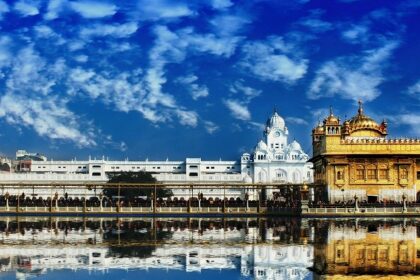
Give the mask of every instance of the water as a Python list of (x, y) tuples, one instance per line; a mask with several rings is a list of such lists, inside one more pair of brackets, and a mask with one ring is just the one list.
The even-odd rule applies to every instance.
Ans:
[(120, 219), (0, 217), (0, 279), (192, 279), (346, 279), (355, 278), (366, 279), (392, 275), (394, 279), (417, 279), (420, 269), (420, 219), (279, 219), (247, 218), (230, 219), (214, 218), (150, 219), (126, 218)]

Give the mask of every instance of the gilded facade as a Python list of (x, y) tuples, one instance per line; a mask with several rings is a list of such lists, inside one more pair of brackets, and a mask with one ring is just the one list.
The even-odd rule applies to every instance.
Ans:
[(343, 122), (330, 111), (330, 115), (324, 119), (323, 123), (314, 128), (312, 133), (313, 149), (313, 156), (310, 161), (314, 163), (314, 182), (319, 187), (314, 190), (315, 199), (333, 202), (355, 200), (373, 202), (388, 202), (415, 201), (420, 199), (417, 188), (420, 184), (420, 139), (391, 139), (387, 137), (388, 124), (385, 120), (379, 124), (364, 113), (362, 105), (360, 101), (357, 114), (352, 118)]
[(417, 226), (412, 226), (402, 227), (399, 225), (387, 226), (370, 224), (368, 227), (358, 227), (357, 225), (353, 228), (345, 226), (336, 227), (333, 225), (330, 226), (327, 239), (324, 244), (316, 244), (314, 252), (314, 270), (316, 273), (314, 279), (354, 279), (370, 279), (378, 277), (382, 279), (379, 275), (386, 276), (384, 279), (418, 279), (419, 269), (418, 262), (419, 256), (417, 232)]

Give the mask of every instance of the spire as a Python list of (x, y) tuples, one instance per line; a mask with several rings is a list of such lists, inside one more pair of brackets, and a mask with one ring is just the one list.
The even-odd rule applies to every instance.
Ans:
[(277, 113), (277, 109), (276, 104), (273, 109), (273, 114)]
[(358, 103), (359, 105), (358, 113), (359, 115), (363, 115), (363, 104), (361, 100), (359, 99)]
[(333, 108), (330, 104), (330, 116), (333, 116)]

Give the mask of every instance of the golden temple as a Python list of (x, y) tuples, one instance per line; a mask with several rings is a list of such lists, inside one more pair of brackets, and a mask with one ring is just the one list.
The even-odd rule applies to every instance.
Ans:
[(314, 182), (318, 187), (311, 194), (316, 201), (327, 201), (331, 203), (356, 200), (370, 202), (412, 202), (420, 200), (420, 195), (416, 187), (420, 185), (420, 139), (391, 139), (387, 137), (388, 123), (384, 120), (379, 124), (365, 114), (360, 100), (357, 114), (352, 118), (341, 123), (340, 119), (334, 115), (331, 108), (329, 116), (324, 119), (323, 123), (314, 128), (312, 132), (313, 156), (310, 160), (314, 165)]

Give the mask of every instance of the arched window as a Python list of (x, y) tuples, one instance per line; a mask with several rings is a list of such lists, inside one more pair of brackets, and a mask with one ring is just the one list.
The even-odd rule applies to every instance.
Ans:
[(362, 165), (357, 165), (356, 170), (356, 179), (359, 180), (364, 180), (365, 178), (365, 176), (364, 171), (365, 173), (364, 166)]
[(377, 178), (377, 173), (376, 166), (374, 165), (369, 165), (367, 169), (367, 179), (370, 180), (376, 180)]
[(408, 171), (406, 167), (403, 167), (401, 170), (401, 179), (405, 180), (408, 179)]

